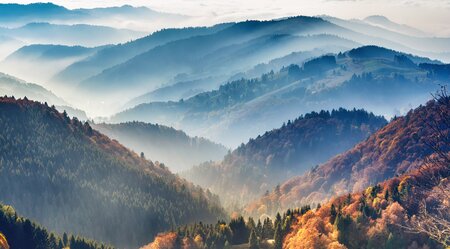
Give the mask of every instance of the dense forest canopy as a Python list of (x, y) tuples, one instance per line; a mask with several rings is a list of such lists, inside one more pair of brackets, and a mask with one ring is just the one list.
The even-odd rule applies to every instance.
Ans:
[(64, 234), (61, 236), (51, 232), (39, 225), (25, 218), (18, 215), (12, 206), (4, 205), (0, 204), (0, 249), (28, 249), (32, 248), (47, 249), (62, 249), (66, 248), (75, 249), (112, 249), (114, 248), (91, 240), (76, 236)]
[(92, 129), (90, 125), (68, 117), (66, 113), (60, 113), (53, 107), (24, 99), (1, 97), (0, 102), (0, 189), (0, 199), (5, 203), (12, 205), (23, 214), (37, 221), (52, 230), (59, 232), (68, 232), (94, 238), (121, 247), (136, 247), (146, 243), (158, 232), (166, 230), (173, 226), (198, 220), (211, 220), (224, 216), (215, 196), (170, 173), (164, 165), (153, 163), (140, 157), (113, 140)]
[(277, 184), (295, 175), (299, 175), (320, 163), (324, 162), (334, 155), (342, 152), (363, 140), (386, 124), (387, 122), (384, 118), (362, 110), (347, 110), (343, 108), (331, 111), (311, 112), (292, 121), (290, 120), (280, 128), (269, 131), (243, 144), (231, 153), (224, 157), (223, 161), (219, 163), (212, 162), (199, 165), (188, 171), (181, 174), (186, 178), (207, 188), (220, 195), (226, 204), (233, 206), (246, 204), (252, 199), (258, 197), (266, 191), (273, 188)]
[[(152, 249), (165, 248), (232, 248), (236, 245), (240, 248), (313, 249), (325, 248), (336, 249), (361, 249), (426, 248), (447, 249), (449, 244), (450, 226), (448, 222), (450, 216), (449, 191), (450, 163), (449, 141), (450, 135), (450, 116), (448, 112), (450, 105), (450, 97), (444, 95), (428, 103), (426, 107), (419, 108), (407, 118), (415, 119), (411, 115), (427, 117), (426, 108), (441, 120), (422, 119), (421, 128), (428, 130), (434, 130), (437, 134), (412, 134), (417, 140), (421, 140), (433, 152), (429, 155), (415, 155), (422, 158), (421, 163), (411, 170), (400, 176), (369, 186), (361, 191), (335, 196), (331, 200), (313, 207), (309, 205), (294, 209), (288, 209), (281, 215), (277, 213), (273, 221), (265, 215), (256, 220), (250, 216), (246, 221), (242, 216), (232, 219), (230, 223), (219, 221), (214, 225), (197, 224), (189, 226), (183, 226), (169, 233), (161, 234), (150, 244), (146, 248)], [(397, 142), (397, 138), (388, 137), (385, 142)]]
[[(286, 181), (273, 191), (247, 207), (246, 211), (252, 214), (272, 212), (307, 203), (315, 203), (322, 202), (334, 196), (350, 192), (361, 191), (367, 187), (418, 168), (423, 164), (425, 159), (436, 154), (429, 144), (437, 139), (442, 148), (444, 154), (450, 150), (448, 141), (441, 135), (448, 133), (450, 129), (447, 119), (450, 115), (449, 98), (445, 97), (438, 101), (434, 100), (430, 101), (425, 105), (410, 111), (407, 115), (393, 119), (390, 123), (348, 151), (334, 157), (326, 163), (312, 169), (305, 174), (293, 177)], [(430, 121), (434, 126), (428, 125)]]

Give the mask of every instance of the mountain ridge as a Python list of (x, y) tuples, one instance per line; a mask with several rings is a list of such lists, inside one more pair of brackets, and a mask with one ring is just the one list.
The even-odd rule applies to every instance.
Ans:
[[(248, 206), (246, 210), (250, 213), (263, 212), (263, 208), (257, 212), (257, 209), (263, 206), (267, 207), (271, 206), (275, 208), (272, 203), (278, 203), (279, 207), (285, 208), (292, 205), (299, 206), (305, 203), (319, 203), (328, 199), (332, 196), (341, 195), (351, 192), (357, 192), (371, 185), (376, 184), (396, 175), (411, 171), (421, 166), (426, 158), (435, 153), (427, 144), (436, 139), (438, 133), (427, 125), (427, 120), (431, 120), (444, 129), (438, 132), (446, 133), (450, 127), (445, 126), (445, 116), (450, 114), (445, 108), (449, 106), (449, 97), (437, 101), (431, 100), (426, 105), (410, 111), (405, 117), (396, 118), (383, 128), (365, 140), (346, 152), (338, 155), (321, 165), (300, 176), (294, 177), (285, 182), (275, 191)], [(439, 141), (444, 153), (450, 149)], [(266, 212), (274, 212), (269, 210)]]

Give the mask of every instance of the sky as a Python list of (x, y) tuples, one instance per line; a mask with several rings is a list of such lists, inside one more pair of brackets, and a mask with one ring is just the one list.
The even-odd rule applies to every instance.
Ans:
[[(347, 19), (356, 18), (360, 19), (370, 15), (383, 15), (398, 23), (405, 24), (421, 29), (437, 36), (450, 36), (450, 0), (127, 0), (49, 0), (54, 3), (69, 8), (83, 8), (117, 6), (127, 4), (135, 6), (145, 6), (160, 11), (183, 14), (200, 17), (206, 22), (213, 20), (215, 22), (244, 20), (249, 19), (267, 19), (295, 15), (329, 15)], [(31, 0), (0, 0), (1, 3), (15, 2), (21, 3), (40, 2)]]

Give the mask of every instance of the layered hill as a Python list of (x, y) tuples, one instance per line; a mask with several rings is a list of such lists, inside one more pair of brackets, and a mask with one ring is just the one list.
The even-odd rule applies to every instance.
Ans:
[(122, 63), (138, 55), (156, 47), (177, 40), (184, 39), (195, 36), (206, 35), (219, 31), (231, 24), (222, 24), (210, 27), (185, 28), (181, 29), (164, 29), (153, 33), (147, 36), (128, 42), (103, 49), (89, 57), (78, 61), (72, 64), (53, 77), (52, 81), (59, 84), (75, 84), (100, 73), (106, 69)]
[(35, 22), (63, 23), (68, 24), (92, 24), (124, 28), (129, 28), (137, 30), (155, 30), (162, 27), (161, 24), (165, 22), (169, 27), (186, 21), (187, 17), (181, 15), (159, 12), (153, 10), (145, 7), (134, 7), (130, 5), (126, 5), (113, 7), (82, 9), (70, 9), (51, 3), (42, 3), (20, 4), (10, 3), (10, 4), (0, 4), (0, 12), (4, 14), (0, 18), (0, 23), (4, 26), (10, 27), (13, 26), (19, 26)]
[(388, 117), (400, 114), (427, 101), (430, 92), (434, 92), (439, 84), (446, 85), (448, 80), (448, 68), (425, 58), (418, 57), (375, 46), (366, 46), (335, 55), (328, 55), (314, 58), (298, 65), (291, 65), (283, 68), (277, 72), (270, 72), (253, 79), (240, 79), (229, 82), (212, 91), (201, 93), (185, 100), (142, 104), (112, 116), (111, 122), (122, 122), (134, 120), (171, 125), (198, 136), (203, 136), (231, 147), (236, 147), (242, 141), (256, 136), (281, 125), (281, 120), (289, 120), (311, 111), (330, 110), (337, 107), (343, 107), (348, 109), (363, 108)]
[[(135, 97), (145, 91), (150, 92), (162, 87), (172, 86), (184, 82), (201, 82), (195, 88), (205, 90), (214, 89), (225, 80), (234, 74), (249, 70), (254, 66), (291, 53), (332, 46), (341, 47), (341, 51), (363, 45), (376, 45), (432, 58), (436, 58), (448, 61), (448, 53), (447, 48), (448, 38), (416, 37), (364, 22), (349, 21), (325, 17), (321, 18), (299, 16), (267, 21), (248, 21), (229, 24), (221, 30), (198, 36), (176, 39), (161, 45), (138, 53), (133, 57), (127, 57), (101, 70), (93, 71), (82, 79), (73, 78), (73, 83), (80, 83), (78, 89), (82, 92), (93, 93), (103, 92), (107, 89), (108, 93), (122, 95), (126, 93), (127, 98)], [(127, 82), (127, 85), (140, 90), (133, 92), (123, 87), (123, 82)], [(186, 94), (179, 94), (177, 99), (186, 97)], [(75, 72), (78, 67), (72, 67), (70, 71)], [(87, 75), (80, 72), (72, 75)], [(209, 84), (202, 82), (208, 78)], [(63, 77), (58, 79), (62, 82)], [(174, 51), (184, 51), (179, 53)], [(318, 36), (313, 38), (309, 36)]]
[(156, 124), (151, 124), (139, 122), (128, 122), (130, 123), (112, 124), (107, 124), (103, 123), (97, 124), (91, 124), (92, 127), (111, 138), (117, 140), (124, 145), (138, 153), (143, 152), (145, 157), (152, 158), (164, 163), (172, 172), (177, 172), (189, 169), (193, 166), (206, 161), (214, 160), (221, 160), (228, 150), (223, 146), (203, 138), (197, 137), (190, 137), (182, 131), (174, 129), (174, 128)]
[(386, 119), (376, 116), (363, 110), (351, 110), (339, 109), (331, 112), (325, 111), (309, 113), (285, 124), (281, 128), (270, 131), (242, 145), (228, 155), (219, 163), (210, 162), (197, 166), (190, 170), (181, 174), (188, 179), (216, 193), (229, 205), (241, 205), (246, 203), (294, 175), (300, 174), (319, 164), (324, 162), (333, 156), (350, 148), (370, 135), (386, 124)]
[(4, 73), (0, 73), (0, 95), (14, 96), (18, 98), (22, 98), (26, 96), (28, 98), (38, 101), (42, 102), (46, 102), (51, 105), (68, 105), (64, 100), (60, 98), (50, 91), (39, 85), (31, 83), (25, 81)]
[(9, 55), (2, 61), (0, 63), (0, 69), (3, 71), (29, 81), (48, 83), (50, 79), (57, 73), (73, 63), (89, 56), (100, 50), (104, 49), (104, 46), (91, 48), (79, 46), (47, 45), (29, 45), (21, 48)]
[[(404, 34), (408, 32), (408, 27), (403, 27), (402, 25), (398, 25), (398, 27), (394, 28), (395, 24), (386, 19), (383, 20), (383, 17), (370, 17), (364, 20), (345, 20), (328, 16), (322, 16), (323, 19), (340, 26), (359, 33), (366, 35), (380, 38), (384, 40), (384, 42), (376, 41), (370, 44), (374, 45), (385, 46), (393, 49), (441, 60), (443, 61), (450, 62), (449, 51), (447, 44), (450, 42), (450, 38), (446, 37), (434, 37), (424, 34), (420, 35)], [(382, 21), (385, 25), (380, 24)]]
[[(288, 209), (281, 214), (277, 214), (273, 220), (265, 215), (258, 219), (249, 217), (247, 221), (242, 217), (234, 218), (229, 224), (219, 221), (215, 225), (201, 224), (180, 227), (174, 231), (161, 234), (150, 244), (144, 248), (158, 249), (167, 248), (214, 248), (218, 247), (255, 248), (289, 248), (312, 249), (328, 248), (343, 249), (376, 248), (430, 248), (443, 249), (448, 247), (449, 239), (448, 222), (450, 217), (449, 213), (450, 155), (448, 142), (450, 138), (450, 116), (448, 112), (450, 105), (450, 99), (445, 93), (428, 105), (434, 105), (433, 112), (442, 118), (437, 123), (432, 119), (424, 119), (422, 123), (424, 129), (431, 129), (437, 132), (436, 136), (429, 137), (427, 143), (432, 152), (430, 157), (422, 158), (423, 163), (415, 169), (404, 174), (370, 186), (360, 191), (337, 196), (320, 205), (305, 205), (300, 208)], [(414, 150), (406, 150), (402, 153), (416, 155)], [(409, 165), (409, 160), (403, 162)], [(420, 140), (419, 134), (416, 141)]]
[(247, 207), (246, 212), (254, 214), (273, 213), (279, 209), (283, 209), (308, 203), (319, 203), (338, 195), (353, 192), (357, 192), (390, 178), (415, 169), (424, 164), (426, 159), (436, 153), (433, 149), (435, 144), (441, 148), (441, 153), (446, 154), (450, 149), (448, 142), (443, 135), (447, 136), (450, 128), (447, 122), (450, 115), (450, 98), (446, 97), (436, 101), (432, 101), (409, 112), (405, 116), (393, 119), (389, 124), (365, 140), (346, 152), (336, 156), (327, 162), (314, 168), (302, 175), (294, 177), (285, 182), (272, 192)]
[(92, 129), (88, 123), (81, 123), (77, 118), (72, 119), (50, 107), (33, 101), (2, 97), (0, 101), (0, 140), (2, 145), (0, 149), (0, 189), (0, 199), (5, 203), (12, 205), (21, 213), (54, 231), (78, 234), (106, 242), (121, 248), (134, 248), (147, 242), (157, 233), (179, 224), (188, 223), (198, 220), (212, 220), (224, 214), (214, 196), (207, 192), (174, 175), (164, 165), (146, 160), (127, 149), (117, 142)]
[(0, 73), (0, 96), (13, 96), (17, 98), (29, 98), (29, 99), (41, 102), (45, 102), (49, 105), (53, 105), (61, 112), (66, 111), (69, 116), (78, 118), (81, 120), (87, 120), (88, 118), (85, 112), (71, 106), (64, 100), (57, 96), (52, 92), (37, 84), (29, 83), (25, 81), (12, 76), (6, 74)]
[(334, 29), (340, 28), (321, 19), (308, 17), (296, 17), (283, 20), (271, 21), (250, 21), (238, 23), (210, 35), (197, 36), (172, 42), (145, 52), (123, 63), (103, 71), (97, 75), (79, 84), (81, 89), (105, 89), (106, 83), (111, 93), (119, 88), (121, 83), (125, 80), (136, 88), (151, 90), (171, 80), (179, 74), (185, 74), (193, 78), (209, 76), (213, 74), (228, 74), (239, 71), (243, 68), (249, 68), (264, 61), (283, 56), (294, 51), (307, 50), (326, 45), (339, 44), (345, 47), (353, 47), (359, 44), (345, 39), (326, 35), (315, 37), (310, 37), (306, 35), (324, 34), (333, 33)]
[(0, 31), (4, 34), (28, 43), (41, 44), (54, 44), (90, 46), (95, 46), (125, 42), (142, 36), (145, 33), (124, 29), (116, 29), (111, 27), (82, 24), (67, 25), (61, 24), (55, 24), (43, 22), (33, 22), (17, 28), (5, 28)]

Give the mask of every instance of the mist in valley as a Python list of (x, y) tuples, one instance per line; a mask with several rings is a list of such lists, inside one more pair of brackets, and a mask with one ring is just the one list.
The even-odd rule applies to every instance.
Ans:
[[(65, 232), (98, 240), (100, 244), (89, 248), (103, 248), (100, 243), (108, 243), (118, 248), (137, 248), (154, 241), (148, 248), (197, 248), (224, 248), (228, 245), (248, 247), (256, 237), (261, 248), (280, 248), (280, 239), (303, 225), (295, 222), (309, 215), (316, 215), (323, 208), (338, 212), (325, 225), (329, 238), (350, 248), (359, 248), (342, 240), (339, 219), (350, 219), (356, 223), (371, 219), (370, 224), (378, 224), (389, 206), (402, 205), (411, 213), (418, 213), (404, 201), (410, 199), (409, 180), (399, 180), (391, 177), (420, 178), (404, 176), (420, 163), (448, 152), (448, 146), (436, 141), (444, 152), (440, 154), (426, 148), (425, 144), (438, 137), (420, 118), (426, 120), (433, 116), (443, 130), (450, 77), (450, 36), (446, 25), (430, 28), (431, 19), (422, 24), (407, 18), (402, 22), (390, 11), (370, 13), (380, 8), (366, 1), (323, 1), (320, 13), (312, 4), (303, 10), (267, 7), (270, 3), (265, 2), (252, 9), (225, 3), (198, 1), (197, 12), (185, 2), (168, 9), (169, 3), (137, 1), (130, 5), (120, 0), (111, 3), (70, 3), (0, 4), (0, 187), (5, 189), (0, 196), (0, 217), (0, 221), (29, 225), (6, 205), (12, 205), (19, 213), (60, 234)], [(366, 192), (351, 197), (352, 171), (367, 175), (373, 171), (380, 181), (391, 179), (399, 187), (377, 185), (369, 191), (363, 189), (379, 182), (366, 179), (359, 186)], [(402, 17), (411, 16), (421, 5), (426, 15), (441, 5), (420, 2), (417, 6), (406, 5)], [(74, 241), (48, 235), (47, 243), (62, 243), (48, 248), (77, 248)], [(351, 207), (365, 217), (353, 219), (347, 205), (362, 197), (375, 199)], [(423, 248), (442, 248), (424, 237), (415, 238)], [(362, 10), (359, 14), (346, 15), (343, 6), (353, 5)], [(347, 170), (337, 177), (330, 165), (345, 166)], [(263, 224), (258, 228), (257, 221), (238, 216), (261, 215)], [(5, 249), (2, 235), (12, 236), (0, 228), (0, 249)], [(13, 244), (19, 248), (34, 249), (33, 245)], [(328, 204), (330, 196), (344, 202)], [(405, 163), (392, 157), (393, 149)], [(281, 218), (274, 215), (292, 207)], [(424, 170), (447, 171), (435, 166)], [(442, 20), (442, 10), (432, 20)], [(373, 11), (362, 9), (372, 5)], [(17, 234), (27, 230), (19, 227)]]

